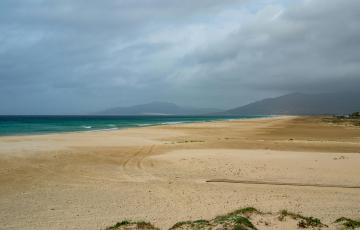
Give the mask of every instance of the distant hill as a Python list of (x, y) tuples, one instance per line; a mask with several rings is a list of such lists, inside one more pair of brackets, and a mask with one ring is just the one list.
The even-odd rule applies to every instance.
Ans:
[(209, 108), (201, 108), (185, 107), (179, 106), (173, 103), (163, 102), (153, 102), (151, 103), (138, 105), (127, 107), (120, 107), (112, 108), (96, 113), (98, 115), (198, 115), (216, 113), (221, 111), (221, 110)]
[(274, 98), (270, 98), (259, 101), (243, 106), (232, 109), (222, 113), (228, 115), (308, 115), (343, 114), (348, 114), (356, 111), (360, 111), (360, 92), (342, 92), (340, 93), (307, 94), (298, 93), (294, 93)]

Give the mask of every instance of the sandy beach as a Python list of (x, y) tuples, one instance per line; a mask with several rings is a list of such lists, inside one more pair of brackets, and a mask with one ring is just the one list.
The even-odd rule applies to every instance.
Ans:
[[(250, 206), (266, 212), (276, 212), (283, 209), (309, 216), (320, 218), (323, 222), (329, 224), (339, 217), (360, 218), (360, 127), (331, 124), (323, 121), (321, 117), (304, 117), (286, 116), (280, 117), (170, 125), (135, 128), (111, 131), (80, 132), (57, 134), (0, 137), (0, 229), (90, 229), (99, 230), (125, 219), (149, 221), (161, 229), (167, 229), (179, 221), (202, 219), (209, 219), (236, 209)], [(288, 226), (285, 228), (274, 221), (267, 229), (292, 229)], [(257, 227), (262, 230), (261, 224)]]

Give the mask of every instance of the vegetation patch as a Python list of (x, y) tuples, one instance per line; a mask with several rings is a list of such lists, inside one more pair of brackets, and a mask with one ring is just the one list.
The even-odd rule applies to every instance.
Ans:
[(171, 230), (178, 229), (224, 229), (247, 230), (255, 230), (257, 229), (249, 219), (249, 217), (254, 213), (262, 213), (255, 208), (249, 207), (243, 209), (239, 209), (227, 214), (219, 216), (211, 220), (201, 220), (191, 221), (177, 222), (174, 226), (170, 228)]
[(282, 220), (283, 222), (286, 217), (290, 217), (296, 220), (299, 220), (298, 225), (299, 228), (310, 228), (319, 227), (319, 228), (323, 227), (327, 227), (327, 225), (323, 224), (320, 220), (320, 219), (312, 217), (307, 217), (296, 213), (290, 212), (286, 210), (282, 210), (281, 212), (280, 210), (280, 214), (278, 218), (281, 222)]
[(323, 121), (330, 123), (341, 125), (347, 125), (360, 126), (360, 112), (355, 112), (353, 113), (348, 115), (336, 116), (325, 118), (324, 117)]
[(247, 207), (245, 208), (239, 209), (229, 213), (228, 214), (219, 216), (215, 218), (216, 219), (214, 220), (219, 222), (229, 220), (227, 219), (232, 218), (238, 216), (244, 216), (249, 217), (253, 214), (264, 214), (264, 213), (252, 207)]
[(132, 229), (147, 230), (159, 230), (159, 228), (154, 227), (152, 224), (144, 221), (140, 221), (134, 222), (126, 220), (119, 222), (112, 226), (106, 228), (106, 230), (128, 230)]
[[(169, 230), (213, 230), (217, 229), (232, 230), (257, 230), (257, 228), (266, 229), (266, 226), (273, 225), (273, 226), (285, 224), (286, 225), (288, 223), (279, 223), (285, 221), (289, 218), (295, 220), (293, 228), (304, 229), (321, 229), (330, 227), (320, 221), (320, 219), (313, 217), (309, 217), (296, 213), (285, 210), (275, 213), (260, 211), (252, 207), (248, 207), (246, 208), (238, 209), (227, 214), (218, 216), (210, 220), (201, 219), (193, 221), (185, 221), (179, 222), (172, 226)], [(160, 230), (150, 223), (142, 221), (132, 222), (134, 221), (125, 220), (107, 228), (105, 230), (131, 230), (135, 229), (142, 230)], [(333, 227), (344, 229), (360, 229), (360, 220), (355, 220), (343, 217), (342, 217), (330, 224)], [(252, 221), (256, 221), (256, 227)], [(275, 221), (277, 217), (280, 222)], [(295, 224), (297, 221), (297, 227)]]
[(176, 143), (201, 143), (206, 141), (200, 140), (182, 140), (184, 141), (179, 141)]
[(205, 229), (211, 225), (209, 221), (205, 220), (196, 220), (194, 221), (185, 221), (176, 223), (175, 225), (170, 228), (170, 230), (177, 229)]
[(334, 222), (337, 223), (338, 223), (342, 225), (347, 229), (355, 229), (360, 228), (360, 221), (350, 219), (348, 218), (342, 217), (338, 219)]

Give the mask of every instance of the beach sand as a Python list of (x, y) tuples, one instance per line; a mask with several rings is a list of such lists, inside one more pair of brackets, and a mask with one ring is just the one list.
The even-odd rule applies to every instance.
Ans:
[[(360, 161), (360, 127), (335, 125), (323, 122), (321, 117), (279, 117), (157, 126), (108, 131), (83, 132), (60, 134), (0, 137), (0, 229), (102, 229), (124, 219), (141, 220), (148, 221), (162, 229), (167, 229), (178, 221), (202, 219), (210, 219), (238, 208), (250, 206), (268, 212), (275, 212), (285, 209), (308, 216), (319, 217), (324, 223), (330, 223), (339, 217), (360, 218), (360, 187)], [(271, 229), (292, 229), (288, 227), (280, 227), (274, 224)]]

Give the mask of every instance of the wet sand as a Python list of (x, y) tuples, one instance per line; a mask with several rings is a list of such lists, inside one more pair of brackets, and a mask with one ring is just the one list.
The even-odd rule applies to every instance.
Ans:
[(360, 218), (360, 159), (360, 127), (335, 125), (323, 122), (321, 117), (274, 117), (270, 118), (170, 125), (136, 128), (113, 131), (105, 131), (25, 136), (0, 137), (0, 229), (101, 229), (123, 219), (149, 221), (164, 230), (181, 220), (209, 219), (241, 207), (252, 206), (264, 211), (277, 211), (284, 209), (310, 216), (321, 218), (325, 223), (329, 223), (342, 216), (353, 218)]

